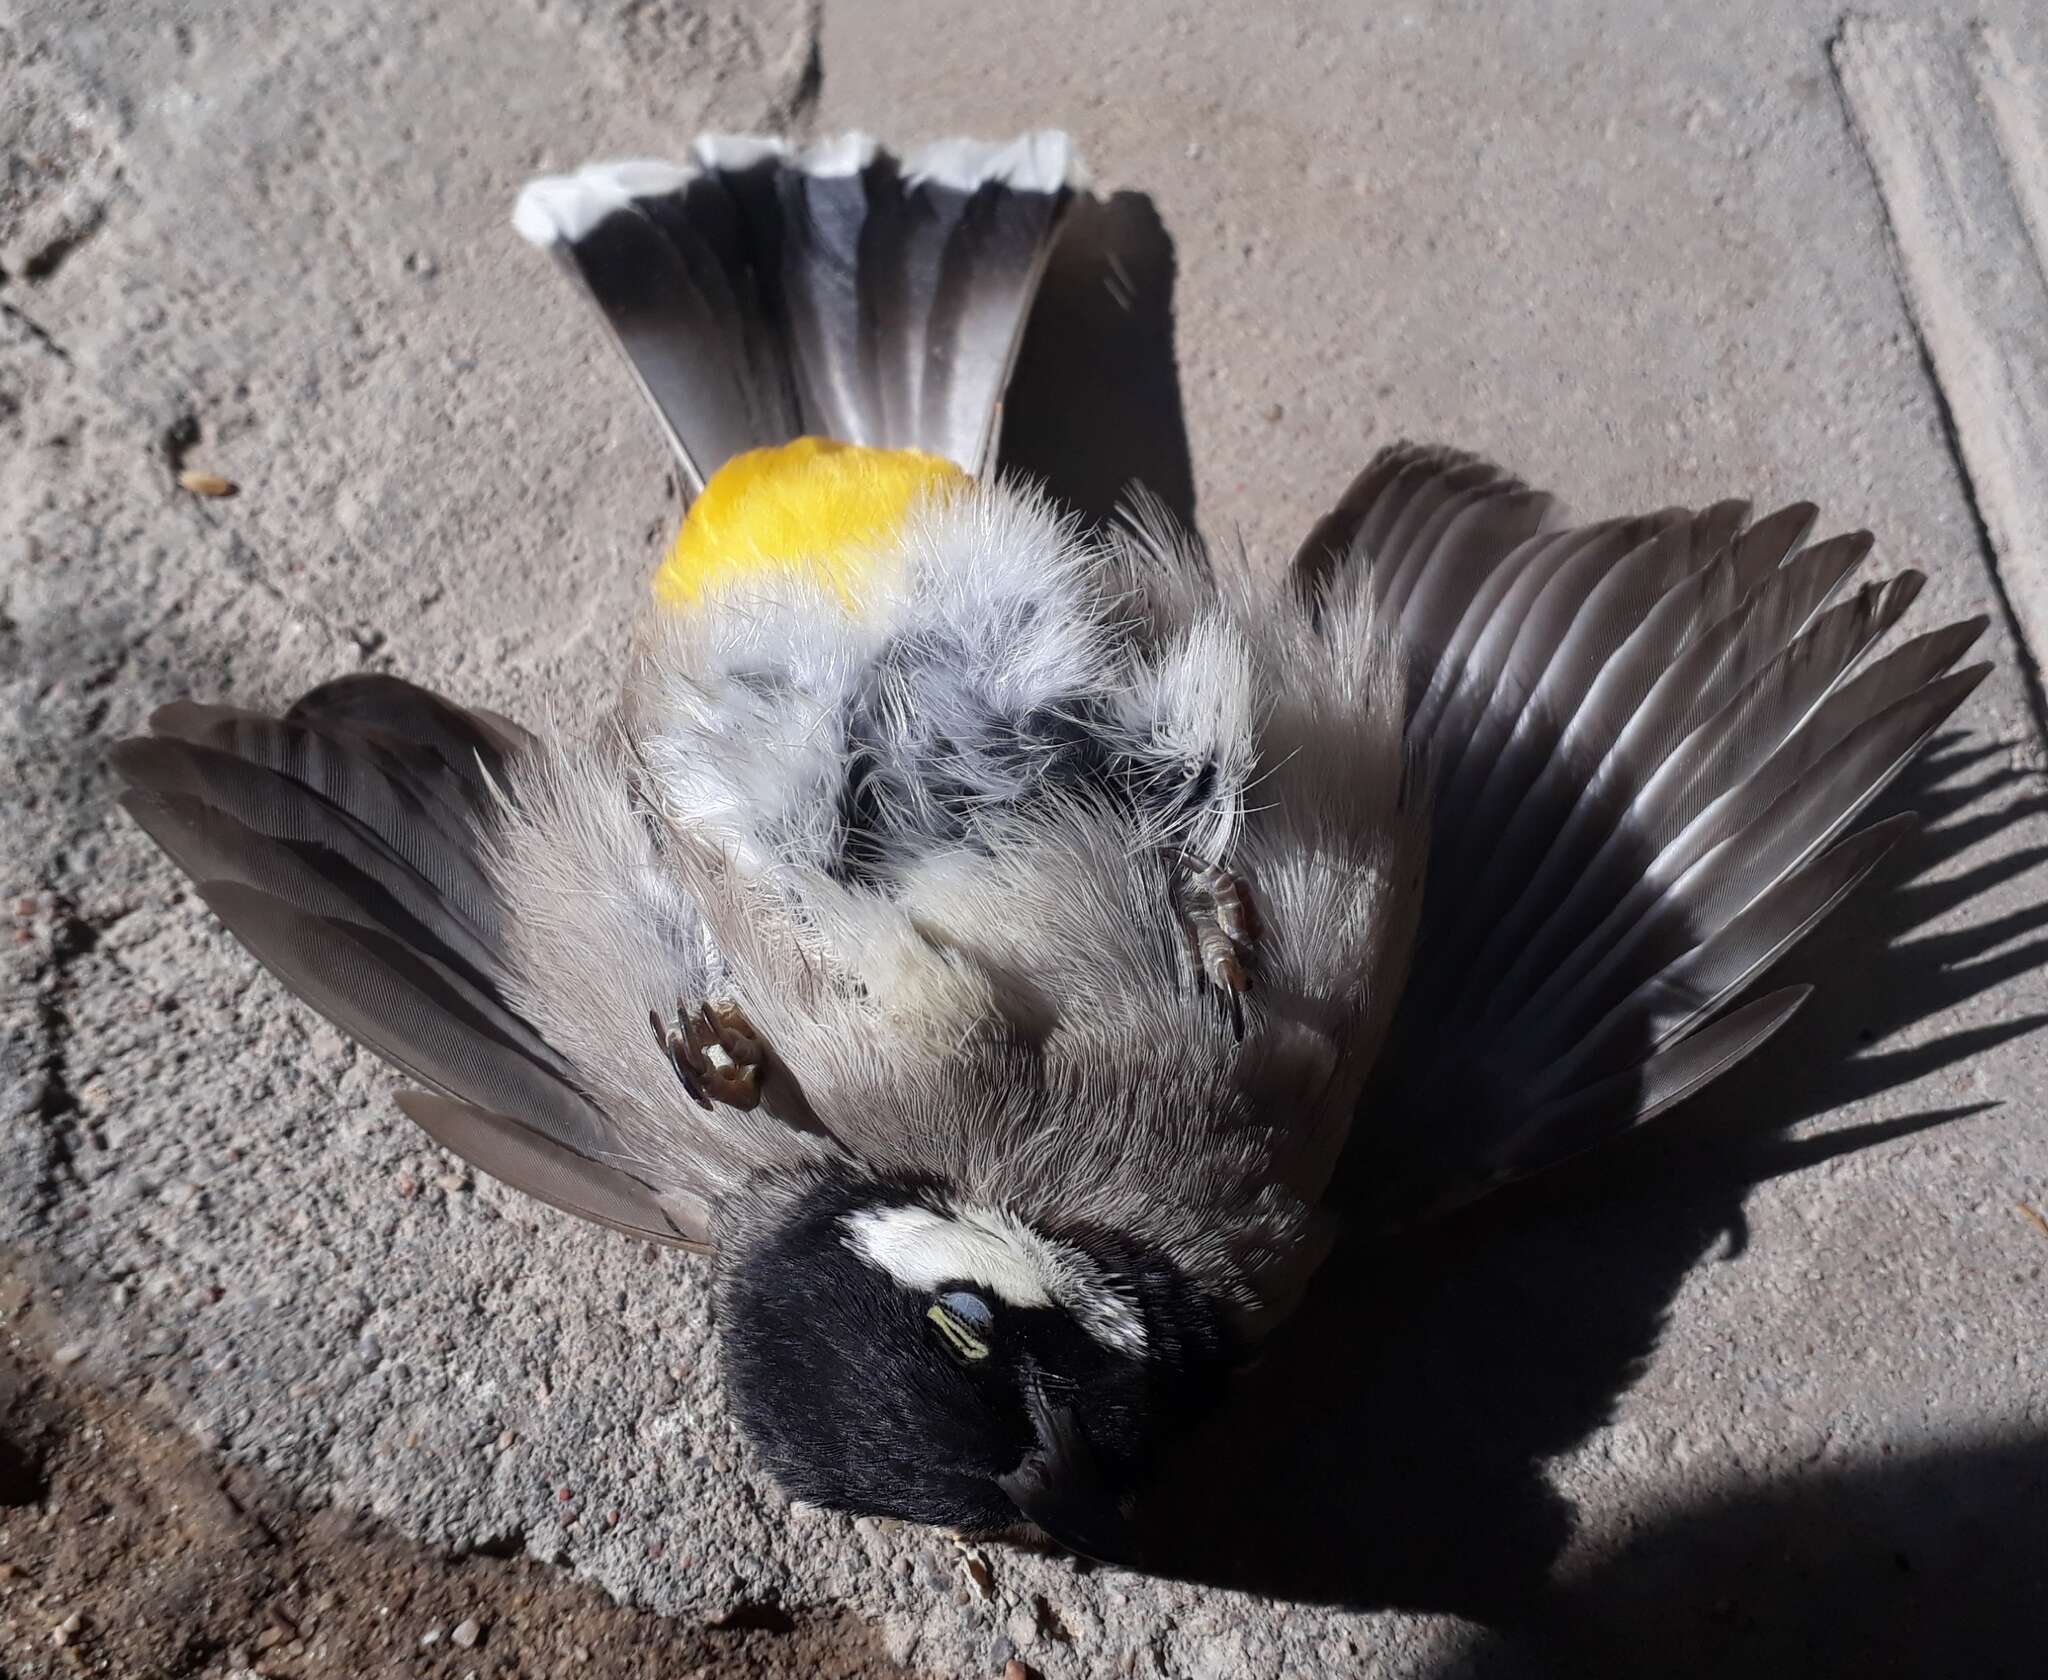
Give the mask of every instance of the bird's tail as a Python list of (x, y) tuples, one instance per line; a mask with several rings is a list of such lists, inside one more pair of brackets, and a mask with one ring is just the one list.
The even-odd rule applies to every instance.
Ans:
[(525, 238), (552, 251), (597, 305), (674, 446), (691, 496), (734, 454), (810, 434), (873, 447), (919, 449), (980, 474), (994, 456), (1002, 393), (1077, 170), (1065, 135), (1041, 131), (1001, 145), (951, 139), (898, 160), (863, 136), (847, 135), (797, 150), (772, 138), (702, 137), (685, 164), (640, 161), (597, 164), (530, 183), (519, 196), (514, 225)]

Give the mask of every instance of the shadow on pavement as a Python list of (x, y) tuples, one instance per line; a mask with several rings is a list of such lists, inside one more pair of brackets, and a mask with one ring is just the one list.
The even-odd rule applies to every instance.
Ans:
[(2048, 962), (2048, 903), (1954, 932), (1919, 933), (1930, 920), (2041, 864), (2048, 850), (2015, 851), (1948, 879), (1933, 879), (1952, 858), (2048, 806), (2001, 746), (1946, 733), (1869, 817), (1917, 809), (1927, 826), (1835, 920), (1765, 982), (1827, 981), (1800, 1018), (1741, 1070), (1645, 1132), (1405, 1239), (1339, 1251), (1303, 1311), (1160, 1478), (1147, 1518), (1148, 1559), (1159, 1572), (1288, 1599), (1451, 1612), (1504, 1631), (1503, 1652), (1556, 1645), (1583, 1674), (1624, 1655), (1677, 1672), (1724, 1672), (1741, 1660), (1763, 1673), (1941, 1671), (1882, 1667), (1886, 1654), (2022, 1650), (2021, 1604), (2041, 1605), (2048, 1564), (2047, 1442), (2023, 1442), (1800, 1482), (1661, 1522), (1579, 1581), (1552, 1577), (1575, 1517), (1540, 1468), (1601, 1425), (1651, 1352), (1680, 1281), (1705, 1259), (1733, 1260), (1745, 1246), (1744, 1198), (1754, 1184), (1849, 1152), (1971, 1117), (1990, 1104), (1952, 1106), (1792, 1138), (1790, 1128), (1977, 1055), (2043, 1024), (2043, 1017), (2004, 1020), (1857, 1054)]
[(1156, 494), (1188, 530), (1194, 528), (1194, 487), (1174, 352), (1174, 247), (1150, 198), (1126, 191), (1105, 199), (1082, 197), (1074, 203), (1032, 312), (1006, 401), (1000, 455), (1005, 468), (1036, 479), (1095, 523), (1109, 518), (1134, 482)]
[(1625, 1547), (1559, 1583), (1538, 1617), (1511, 1629), (1454, 1670), (1465, 1680), (1507, 1680), (1531, 1674), (1806, 1675), (2023, 1677), (2041, 1671), (2041, 1606), (2048, 1601), (2048, 1435), (1968, 1447), (1845, 1471), (1817, 1472), (1749, 1494), (1674, 1513), (1636, 1532)]

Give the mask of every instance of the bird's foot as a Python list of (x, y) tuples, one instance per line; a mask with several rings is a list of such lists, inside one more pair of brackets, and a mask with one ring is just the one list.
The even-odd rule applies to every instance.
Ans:
[(741, 1011), (730, 1003), (703, 1003), (693, 1009), (680, 998), (673, 1018), (664, 1023), (657, 1012), (650, 1012), (650, 1025), (689, 1095), (707, 1110), (716, 1103), (748, 1111), (758, 1105), (766, 1058), (765, 1048)]
[(1179, 904), (1195, 963), (1211, 985), (1229, 1000), (1235, 1032), (1243, 1036), (1242, 996), (1250, 987), (1260, 928), (1248, 881), (1216, 864), (1183, 857)]

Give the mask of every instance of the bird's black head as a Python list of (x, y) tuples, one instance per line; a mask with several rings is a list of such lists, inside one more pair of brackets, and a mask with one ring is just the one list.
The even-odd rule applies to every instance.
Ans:
[(727, 1385), (743, 1428), (789, 1495), (825, 1507), (973, 1530), (1008, 1528), (1026, 1517), (1077, 1551), (1129, 1562), (1128, 1505), (1162, 1432), (1214, 1396), (1229, 1352), (1215, 1306), (1167, 1260), (1114, 1233), (1044, 1232), (1001, 1209), (961, 1204), (932, 1189), (835, 1179), (809, 1187), (735, 1253), (720, 1290), (720, 1326)]

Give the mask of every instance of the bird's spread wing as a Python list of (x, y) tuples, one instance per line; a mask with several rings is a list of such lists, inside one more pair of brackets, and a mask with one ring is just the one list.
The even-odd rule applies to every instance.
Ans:
[(1567, 528), (1546, 500), (1473, 456), (1403, 445), (1381, 452), (1302, 548), (1294, 575), (1312, 594), (1336, 568), (1363, 563), (1409, 662), (1409, 743), (1430, 779), (1431, 863), (1408, 987), (1353, 1135), (1357, 1183), (1395, 1220), (1546, 1167), (1667, 1109), (1748, 1055), (1788, 1019), (1807, 994), (1792, 987), (1743, 1001), (1753, 984), (1875, 866), (1912, 822), (1900, 816), (1851, 833), (1852, 823), (1989, 669), (1955, 666), (1985, 627), (1982, 617), (1935, 629), (1873, 654), (1921, 588), (1917, 572), (1851, 585), (1872, 544), (1863, 532), (1809, 542), (1816, 511), (1803, 503), (1753, 521), (1742, 502)]
[(533, 1026), (508, 992), (507, 908), (484, 859), (503, 796), (516, 799), (530, 742), (523, 731), (488, 713), (464, 710), (396, 678), (358, 674), (313, 690), (280, 718), (230, 707), (175, 703), (153, 715), (153, 735), (120, 743), (112, 760), (128, 786), (121, 803), (194, 881), (203, 900), (292, 991), (430, 1090), (401, 1097), (404, 1109), (436, 1139), (486, 1172), (554, 1206), (659, 1242), (701, 1248), (708, 1239), (708, 1209), (700, 1189), (681, 1177), (653, 1183), (637, 1171), (613, 1121), (592, 1099), (578, 1069)]
[(1016, 358), (1027, 313), (1068, 201), (1073, 165), (1066, 136), (1047, 131), (999, 145), (951, 139), (899, 159), (854, 134), (798, 150), (766, 138), (701, 138), (688, 163), (616, 162), (532, 182), (521, 195), (514, 223), (523, 236), (553, 252), (594, 301), (666, 429), (693, 494), (733, 455), (807, 434), (876, 447), (921, 449), (978, 474), (992, 463), (1001, 397)]
[[(758, 1106), (709, 1103), (697, 1042), (725, 964), (645, 805), (645, 758), (622, 729), (604, 728), (570, 752), (394, 679), (358, 675), (316, 690), (280, 717), (182, 703), (157, 713), (151, 735), (116, 750), (129, 810), (187, 872), (228, 927), (299, 995), (430, 1090), (403, 1098), (406, 1111), (440, 1141), (493, 1175), (565, 1210), (667, 1242), (708, 1245), (714, 1203), (758, 1175), (832, 1153), (793, 1078), (772, 1076)], [(773, 140), (704, 138), (684, 165), (619, 162), (531, 184), (519, 199), (516, 227), (555, 254), (593, 299), (670, 437), (693, 496), (730, 457), (805, 435), (927, 452), (975, 472), (989, 465), (1000, 405), (1033, 293), (1070, 194), (1066, 137), (1042, 133), (1002, 145), (947, 141), (899, 161), (856, 135), (797, 151)], [(738, 764), (754, 749), (739, 716), (725, 718), (712, 755)]]

